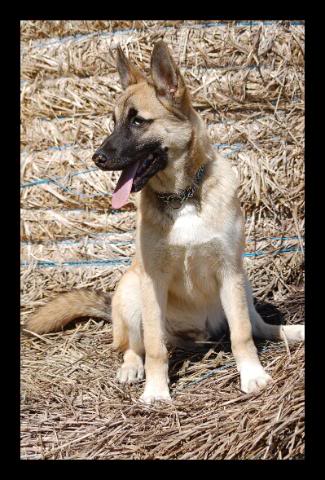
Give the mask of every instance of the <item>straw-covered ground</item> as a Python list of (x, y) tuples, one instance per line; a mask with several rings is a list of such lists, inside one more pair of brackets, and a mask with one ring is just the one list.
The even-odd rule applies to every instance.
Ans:
[[(118, 43), (147, 73), (153, 43), (162, 38), (168, 43), (186, 78), (196, 107), (202, 114), (216, 149), (227, 157), (240, 176), (239, 195), (246, 218), (247, 244), (245, 262), (260, 312), (268, 322), (304, 323), (304, 25), (300, 22), (144, 21), (22, 21), (21, 28), (21, 284), (22, 325), (30, 313), (58, 292), (84, 287), (113, 291), (134, 252), (135, 209), (133, 199), (120, 212), (110, 211), (110, 197), (117, 175), (96, 170), (91, 160), (92, 153), (111, 129), (110, 113), (120, 89), (112, 55)], [(239, 391), (239, 379), (229, 347), (227, 335), (216, 343), (203, 345), (200, 352), (170, 351), (172, 405), (141, 406), (137, 401), (144, 385), (121, 387), (115, 380), (115, 372), (122, 358), (111, 347), (112, 335), (111, 324), (91, 319), (76, 324), (62, 332), (40, 336), (21, 333), (21, 458), (28, 459), (295, 459), (304, 458), (304, 349), (302, 344), (289, 347), (282, 343), (261, 342), (259, 346), (261, 361), (274, 380), (264, 391), (255, 395), (245, 395)]]

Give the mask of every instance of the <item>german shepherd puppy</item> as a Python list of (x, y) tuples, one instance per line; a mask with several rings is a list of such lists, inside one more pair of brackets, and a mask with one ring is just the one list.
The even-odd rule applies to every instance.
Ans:
[[(131, 383), (141, 380), (146, 373), (145, 388), (140, 400), (148, 403), (158, 400), (169, 401), (167, 344), (186, 346), (189, 341), (201, 341), (219, 333), (228, 322), (232, 350), (240, 375), (241, 391), (254, 392), (263, 387), (271, 380), (259, 361), (253, 337), (292, 342), (304, 340), (304, 325), (275, 326), (265, 323), (255, 309), (249, 283), (243, 267), (242, 255), (244, 247), (243, 220), (237, 193), (237, 181), (229, 162), (214, 151), (202, 120), (193, 108), (184, 80), (165, 43), (161, 41), (154, 45), (151, 61), (151, 80), (147, 79), (125, 56), (119, 46), (117, 52), (117, 68), (124, 91), (118, 100), (114, 114), (115, 128), (92, 157), (101, 170), (122, 170), (112, 201), (113, 208), (119, 208), (127, 202), (130, 192), (140, 192), (137, 196), (137, 220), (136, 253), (131, 266), (121, 280), (112, 300), (113, 346), (124, 353), (124, 361), (116, 376), (120, 383)], [(77, 317), (94, 316), (110, 319), (110, 297), (104, 294), (86, 290), (77, 290), (61, 295), (41, 308), (27, 323), (27, 329), (40, 333), (58, 329)]]

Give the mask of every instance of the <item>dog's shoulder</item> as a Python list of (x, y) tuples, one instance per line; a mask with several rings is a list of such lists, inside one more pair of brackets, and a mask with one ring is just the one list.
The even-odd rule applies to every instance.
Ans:
[(232, 165), (230, 161), (219, 154), (215, 154), (215, 160), (209, 164), (208, 175), (208, 179), (204, 186), (203, 197), (211, 194), (216, 197), (225, 197), (225, 200), (229, 200), (234, 197), (237, 197), (237, 192), (239, 185), (239, 175), (237, 170)]

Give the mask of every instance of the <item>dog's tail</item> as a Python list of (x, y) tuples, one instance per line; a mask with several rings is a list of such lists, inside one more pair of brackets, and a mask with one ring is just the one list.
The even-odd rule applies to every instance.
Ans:
[(59, 330), (70, 322), (79, 318), (88, 317), (98, 317), (106, 320), (110, 320), (110, 314), (111, 298), (109, 294), (85, 289), (80, 289), (59, 295), (40, 308), (35, 314), (30, 317), (24, 327), (26, 329), (41, 334)]

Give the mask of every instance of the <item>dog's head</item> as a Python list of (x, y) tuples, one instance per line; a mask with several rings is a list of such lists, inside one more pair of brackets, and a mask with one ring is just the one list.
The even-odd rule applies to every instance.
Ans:
[(119, 181), (118, 188), (136, 192), (142, 189), (147, 182), (158, 172), (164, 169), (187, 149), (192, 135), (191, 117), (193, 110), (188, 92), (184, 80), (165, 43), (161, 41), (154, 46), (151, 59), (151, 73), (152, 79), (148, 80), (136, 67), (131, 64), (119, 46), (117, 50), (117, 69), (119, 73), (121, 84), (124, 91), (118, 100), (113, 115), (115, 126), (111, 135), (107, 137), (94, 154), (93, 159), (97, 166), (103, 170), (123, 170)]

